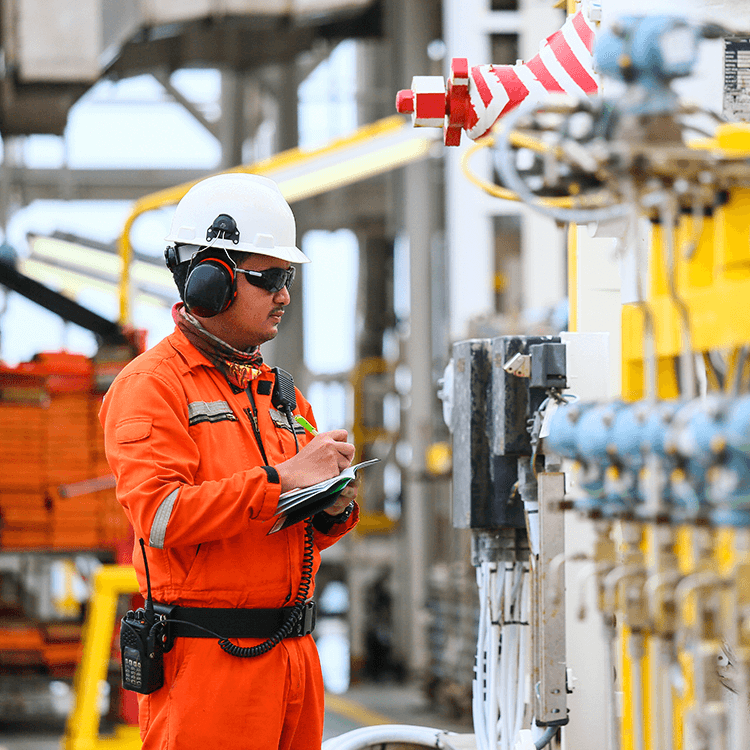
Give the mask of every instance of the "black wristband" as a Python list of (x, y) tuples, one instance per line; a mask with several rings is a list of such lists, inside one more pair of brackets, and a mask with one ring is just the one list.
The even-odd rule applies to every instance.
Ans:
[(354, 509), (354, 500), (352, 500), (346, 508), (341, 513), (332, 516), (324, 511), (319, 512), (313, 516), (313, 527), (318, 531), (325, 534), (329, 533), (333, 526), (343, 523), (350, 517)]
[(264, 465), (260, 467), (266, 472), (269, 483), (280, 484), (280, 479), (277, 470), (273, 467)]

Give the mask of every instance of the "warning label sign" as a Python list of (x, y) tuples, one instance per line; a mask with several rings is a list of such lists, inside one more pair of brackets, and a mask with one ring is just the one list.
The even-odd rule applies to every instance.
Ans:
[(750, 38), (745, 37), (741, 38), (726, 38), (724, 54), (724, 81), (723, 114), (729, 121), (750, 121)]

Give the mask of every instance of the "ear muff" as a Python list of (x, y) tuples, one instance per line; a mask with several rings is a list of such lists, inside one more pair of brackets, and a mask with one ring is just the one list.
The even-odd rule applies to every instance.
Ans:
[(184, 301), (188, 311), (200, 317), (208, 318), (225, 311), (232, 303), (236, 295), (236, 276), (233, 266), (227, 255), (223, 258), (215, 255), (199, 258), (200, 253), (192, 261), (189, 268), (184, 291)]
[(164, 254), (166, 264), (168, 269), (174, 274), (176, 268), (180, 265), (180, 261), (177, 249), (173, 244), (166, 247)]

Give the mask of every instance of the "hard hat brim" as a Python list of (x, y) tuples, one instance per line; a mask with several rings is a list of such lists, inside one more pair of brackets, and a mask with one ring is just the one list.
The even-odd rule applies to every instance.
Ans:
[[(227, 250), (251, 253), (275, 258), (293, 263), (307, 263), (311, 260), (300, 250), (296, 246), (282, 247), (257, 247), (248, 243), (241, 243), (235, 244), (230, 241), (220, 239), (211, 243), (210, 247), (223, 248)], [(180, 263), (188, 261), (197, 253), (209, 246), (208, 244), (198, 245), (191, 243), (187, 243), (176, 246)]]

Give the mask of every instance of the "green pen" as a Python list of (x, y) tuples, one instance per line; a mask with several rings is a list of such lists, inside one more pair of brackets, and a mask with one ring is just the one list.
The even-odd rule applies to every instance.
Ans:
[(314, 426), (308, 421), (303, 417), (299, 415), (295, 415), (294, 420), (299, 424), (307, 431), (315, 437), (318, 433)]

